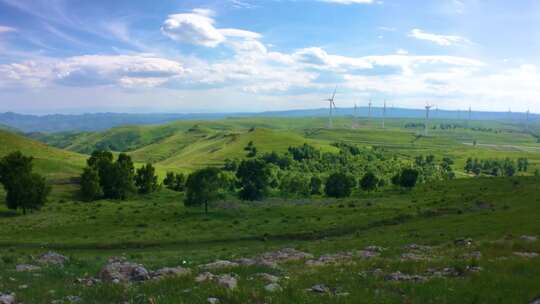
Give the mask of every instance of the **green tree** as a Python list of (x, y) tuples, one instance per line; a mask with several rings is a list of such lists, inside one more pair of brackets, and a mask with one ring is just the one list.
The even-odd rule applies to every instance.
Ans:
[(210, 167), (198, 170), (190, 174), (187, 179), (186, 186), (186, 197), (184, 202), (185, 206), (196, 206), (204, 204), (206, 215), (208, 212), (208, 204), (218, 198), (220, 190), (222, 187), (222, 183), (220, 179), (220, 169)]
[(136, 170), (135, 180), (135, 184), (138, 189), (138, 192), (142, 194), (147, 194), (156, 191), (158, 188), (158, 179), (155, 173), (155, 168), (149, 162), (147, 164)]
[(310, 190), (312, 195), (319, 195), (321, 194), (322, 182), (323, 182), (321, 178), (318, 176), (312, 176), (310, 180)]
[(99, 177), (99, 181), (104, 198), (113, 198), (115, 183), (115, 172), (113, 160), (113, 155), (110, 151), (96, 150), (91, 155), (87, 162), (88, 167), (92, 168), (98, 172)]
[(83, 171), (80, 182), (81, 188), (81, 196), (83, 200), (88, 201), (92, 201), (99, 198), (103, 195), (100, 183), (99, 172), (92, 167), (86, 167)]
[(47, 197), (50, 192), (50, 186), (47, 185), (45, 178), (32, 172), (32, 162), (33, 158), (24, 156), (20, 151), (9, 154), (0, 160), (0, 181), (6, 191), (6, 204), (9, 209), (22, 209), (24, 215), (29, 210), (39, 209), (45, 204)]
[(248, 159), (241, 162), (236, 173), (239, 183), (240, 188), (239, 195), (240, 199), (253, 201), (256, 200), (260, 200), (266, 196), (272, 174), (270, 168), (263, 160), (257, 159)]
[(130, 194), (134, 192), (135, 188), (134, 181), (134, 166), (130, 156), (124, 153), (120, 153), (117, 160), (114, 164), (113, 177), (113, 185), (111, 193), (104, 193), (107, 197), (115, 199), (120, 199), (125, 200)]
[(400, 178), (400, 186), (409, 189), (413, 188), (416, 184), (418, 179), (419, 173), (416, 169), (414, 169), (406, 168), (401, 171)]
[(164, 178), (163, 183), (168, 189), (175, 190), (174, 188), (175, 180), (175, 173), (170, 171), (166, 173), (166, 177)]
[(360, 187), (362, 190), (370, 192), (376, 189), (378, 184), (378, 179), (373, 172), (369, 171), (364, 174), (359, 183)]
[(325, 194), (330, 197), (337, 197), (335, 198), (347, 197), (351, 195), (353, 187), (356, 185), (355, 180), (352, 176), (342, 172), (337, 172), (330, 175), (327, 180), (325, 184)]
[(250, 141), (246, 147), (244, 149), (247, 153), (247, 155), (245, 155), (249, 158), (252, 158), (256, 156), (257, 152), (257, 150), (255, 146), (254, 145), (253, 141)]
[(289, 172), (281, 178), (280, 185), (280, 189), (283, 194), (287, 196), (295, 196), (306, 197), (310, 195), (310, 179), (304, 175), (293, 172)]

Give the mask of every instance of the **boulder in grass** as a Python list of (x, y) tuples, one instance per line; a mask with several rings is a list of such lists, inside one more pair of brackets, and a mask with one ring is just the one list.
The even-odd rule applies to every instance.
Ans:
[(6, 294), (0, 293), (0, 304), (15, 304), (17, 303), (16, 299), (15, 294), (11, 293), (12, 294)]
[(35, 265), (27, 264), (18, 264), (20, 265), (16, 265), (16, 271), (19, 272), (32, 272), (41, 270), (41, 267)]
[(191, 270), (187, 268), (184, 268), (180, 266), (176, 267), (167, 267), (159, 269), (151, 273), (151, 277), (155, 279), (159, 279), (169, 277), (178, 277), (188, 275), (191, 273)]
[(537, 236), (523, 235), (519, 238), (525, 241), (533, 242), (537, 241)]
[(223, 274), (225, 275), (220, 275), (217, 279), (218, 286), (219, 285), (227, 289), (232, 290), (236, 289), (237, 285), (237, 279), (234, 277), (228, 274)]
[(198, 283), (209, 281), (210, 281), (214, 280), (216, 276), (213, 274), (209, 272), (204, 272), (200, 274), (195, 278), (195, 281)]
[(69, 258), (56, 252), (50, 251), (41, 255), (37, 258), (37, 262), (44, 265), (53, 265), (62, 266), (67, 262), (69, 261)]
[(227, 260), (217, 260), (217, 261), (199, 266), (204, 269), (213, 270), (227, 268), (238, 267), (239, 265), (238, 263), (229, 261)]
[(98, 274), (98, 277), (105, 282), (120, 283), (127, 283), (143, 281), (150, 279), (150, 275), (146, 268), (142, 265), (126, 261), (112, 261), (103, 267)]
[(282, 291), (282, 287), (279, 284), (275, 283), (270, 283), (264, 287), (266, 291), (271, 292), (277, 292)]

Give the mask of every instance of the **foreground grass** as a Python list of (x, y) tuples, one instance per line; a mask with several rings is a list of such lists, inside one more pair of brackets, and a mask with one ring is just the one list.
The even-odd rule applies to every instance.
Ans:
[[(523, 258), (512, 255), (514, 251), (540, 252), (540, 243), (520, 240), (521, 235), (540, 235), (540, 179), (532, 177), (466, 179), (420, 187), (409, 193), (390, 192), (367, 195), (361, 194), (345, 200), (314, 199), (310, 200), (286, 200), (276, 199), (250, 204), (229, 200), (216, 204), (207, 217), (201, 210), (184, 208), (181, 203), (182, 194), (166, 191), (127, 201), (100, 201), (92, 203), (71, 202), (62, 191), (55, 191), (53, 200), (44, 210), (24, 217), (4, 211), (0, 212), (0, 291), (14, 290), (22, 302), (29, 303), (46, 303), (71, 295), (81, 296), (84, 303), (205, 303), (208, 297), (216, 297), (225, 303), (525, 303), (539, 295), (540, 258)], [(387, 248), (381, 257), (370, 260), (357, 260), (352, 264), (310, 268), (299, 262), (282, 265), (280, 270), (246, 266), (222, 271), (239, 274), (239, 288), (235, 291), (227, 291), (211, 283), (194, 283), (197, 265), (215, 260), (254, 256), (260, 253), (285, 247), (292, 247), (317, 255), (363, 248), (373, 244)], [(108, 256), (122, 255), (151, 269), (167, 266), (183, 265), (194, 269), (194, 274), (186, 277), (126, 286), (103, 284), (93, 287), (83, 287), (73, 282), (77, 278), (96, 275)], [(418, 275), (433, 267), (454, 267), (463, 269), (470, 265), (481, 266), (484, 270), (459, 277), (434, 279), (421, 283), (384, 281), (383, 276), (363, 275), (367, 271), (380, 267), (384, 273), (399, 271)], [(32, 257), (49, 249), (56, 250), (71, 257), (71, 261), (63, 268), (47, 268), (36, 274), (14, 272), (15, 264), (32, 262)], [(402, 261), (403, 246), (413, 243), (435, 246), (430, 260)], [(271, 293), (264, 290), (262, 282), (251, 277), (257, 272), (270, 272), (282, 277), (283, 292)], [(323, 284), (347, 295), (318, 294), (304, 290), (316, 284)], [(455, 247), (452, 240), (467, 236), (474, 240), (473, 247)], [(473, 251), (480, 251), (483, 257), (477, 262), (462, 257)]]

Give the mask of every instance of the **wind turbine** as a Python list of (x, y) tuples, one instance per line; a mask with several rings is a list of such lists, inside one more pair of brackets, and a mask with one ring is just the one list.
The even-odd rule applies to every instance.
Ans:
[(372, 102), (370, 98), (368, 105), (368, 118), (370, 121), (371, 117), (371, 114)]
[(468, 126), (471, 120), (472, 113), (472, 109), (470, 105), (468, 111), (468, 115), (467, 126)]
[(332, 129), (333, 125), (332, 118), (333, 113), (333, 109), (335, 109), (335, 105), (334, 100), (336, 93), (337, 89), (337, 85), (333, 93), (330, 98), (326, 99), (323, 100), (329, 102), (329, 115), (328, 128), (331, 129)]
[(429, 105), (429, 102), (425, 107), (426, 110), (425, 123), (424, 135), (427, 136), (428, 134), (428, 128), (429, 116), (429, 112), (433, 105)]
[(354, 107), (354, 111), (352, 124), (351, 128), (353, 129), (357, 127), (358, 126), (357, 119), (358, 121), (357, 116), (357, 104), (355, 101)]
[(529, 119), (530, 111), (529, 108), (526, 112), (526, 129), (528, 132), (529, 128)]

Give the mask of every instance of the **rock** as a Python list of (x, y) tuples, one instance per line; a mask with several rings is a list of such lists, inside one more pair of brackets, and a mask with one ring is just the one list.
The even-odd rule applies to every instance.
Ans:
[(348, 292), (339, 292), (335, 293), (336, 296), (341, 297), (345, 297), (350, 295), (350, 293)]
[(276, 276), (266, 273), (259, 273), (255, 275), (260, 278), (264, 281), (268, 283), (275, 283), (279, 282), (280, 278)]
[(385, 276), (385, 280), (390, 281), (404, 281), (421, 282), (426, 281), (426, 277), (418, 275), (414, 275), (404, 274), (399, 271), (392, 273)]
[(75, 282), (87, 287), (95, 286), (96, 285), (100, 283), (102, 281), (96, 278), (77, 278)]
[(10, 294), (4, 294), (0, 293), (0, 304), (15, 304), (17, 303), (16, 298), (14, 293)]
[(233, 261), (235, 262), (242, 266), (250, 266), (258, 264), (256, 263), (258, 262), (254, 259), (248, 258), (241, 258)]
[(236, 288), (237, 286), (237, 279), (232, 276), (228, 274), (223, 274), (225, 275), (220, 275), (217, 279), (217, 281), (218, 285), (219, 285), (230, 290), (232, 290)]
[(414, 244), (410, 244), (405, 246), (404, 245), (404, 249), (410, 251), (429, 251), (433, 249), (431, 246), (423, 245)]
[(195, 281), (199, 283), (207, 281), (211, 281), (215, 279), (216, 276), (213, 274), (209, 272), (204, 272), (200, 274), (195, 278)]
[(151, 273), (151, 277), (155, 279), (159, 279), (167, 277), (176, 277), (188, 275), (191, 273), (191, 270), (180, 266), (176, 267), (167, 267), (159, 269)]
[(380, 253), (376, 251), (366, 250), (361, 250), (357, 252), (358, 256), (364, 259), (368, 259), (379, 256), (380, 254)]
[(282, 289), (280, 285), (276, 283), (270, 283), (264, 287), (265, 290), (269, 292), (275, 292), (282, 291)]
[(30, 272), (37, 271), (41, 270), (41, 267), (35, 265), (25, 264), (19, 264), (21, 265), (16, 265), (16, 271), (19, 272)]
[(297, 261), (299, 260), (313, 258), (313, 255), (297, 250), (293, 248), (286, 248), (273, 252), (268, 252), (261, 255), (257, 260), (263, 260), (271, 262), (278, 263), (293, 261)]
[(461, 276), (462, 274), (454, 268), (450, 267), (444, 267), (446, 268), (438, 269), (434, 268), (430, 268), (426, 271), (426, 275), (436, 277), (454, 277)]
[(330, 289), (323, 284), (318, 284), (313, 286), (312, 286), (310, 290), (313, 292), (320, 293), (328, 293)]
[(539, 256), (539, 254), (535, 252), (513, 252), (514, 255), (519, 256), (525, 258), (534, 258)]
[(364, 248), (364, 250), (369, 251), (376, 252), (380, 253), (384, 251), (384, 248), (379, 246), (371, 245), (372, 246), (368, 246)]
[(28, 287), (28, 285), (24, 284), (23, 285), (19, 285), (18, 288), (21, 289), (27, 289)]
[(533, 300), (530, 302), (528, 303), (531, 304), (540, 304), (540, 297), (538, 298), (537, 298)]
[(471, 246), (473, 242), (472, 239), (468, 238), (460, 238), (462, 239), (458, 239), (454, 240), (454, 245), (459, 246)]
[(70, 295), (66, 297), (66, 301), (70, 303), (78, 303), (82, 301), (82, 298), (78, 296), (76, 296)]
[(401, 260), (403, 261), (407, 261), (407, 260), (411, 261), (415, 261), (430, 260), (430, 258), (423, 255), (421, 255), (414, 253), (404, 253), (402, 254), (401, 255)]
[(479, 251), (474, 251), (467, 254), (463, 255), (463, 258), (466, 259), (478, 260), (481, 259), (482, 255), (483, 254)]
[(522, 235), (520, 238), (520, 239), (531, 242), (537, 241), (537, 236)]
[(306, 261), (306, 265), (311, 266), (322, 266), (332, 264), (342, 263), (347, 262), (352, 260), (352, 259), (356, 254), (352, 252), (339, 252), (341, 253), (329, 254), (320, 256), (318, 259), (312, 260), (308, 260)]
[(99, 272), (98, 277), (102, 280), (106, 282), (121, 283), (125, 283), (141, 281), (148, 280), (150, 277), (149, 273), (142, 265), (126, 261), (113, 260), (103, 267)]
[(238, 263), (229, 261), (227, 260), (217, 260), (217, 261), (203, 265), (200, 266), (201, 268), (206, 269), (213, 270), (227, 268), (238, 267), (239, 265)]
[(208, 299), (207, 297), (207, 302), (211, 304), (215, 304), (220, 303), (220, 300), (218, 298), (210, 297)]
[(466, 271), (476, 273), (481, 271), (482, 269), (482, 267), (478, 266), (467, 266), (466, 269)]
[(41, 255), (37, 258), (37, 262), (41, 264), (48, 265), (54, 265), (61, 266), (65, 264), (65, 263), (69, 261), (69, 258), (65, 256), (55, 252), (51, 251), (48, 252)]

